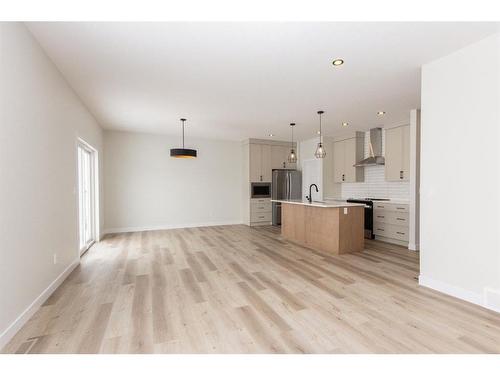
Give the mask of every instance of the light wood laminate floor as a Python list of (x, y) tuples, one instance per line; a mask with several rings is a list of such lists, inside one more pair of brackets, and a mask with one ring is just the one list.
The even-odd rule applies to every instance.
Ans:
[(285, 241), (274, 227), (252, 228), (240, 225), (129, 233), (107, 236), (105, 240), (93, 246), (81, 260), (81, 264), (56, 291), (3, 350), (8, 353), (469, 353), (500, 352), (500, 315), (482, 308), (418, 286), (418, 254), (397, 246), (374, 241), (366, 241), (365, 252), (331, 257)]

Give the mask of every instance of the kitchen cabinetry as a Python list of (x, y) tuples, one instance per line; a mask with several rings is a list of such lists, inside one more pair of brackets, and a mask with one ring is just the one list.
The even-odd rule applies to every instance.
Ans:
[(364, 153), (364, 133), (360, 132), (357, 132), (355, 137), (333, 142), (333, 172), (334, 182), (338, 183), (347, 182), (364, 182), (364, 168), (354, 167), (356, 163), (363, 159)]
[(374, 203), (373, 224), (373, 231), (377, 239), (383, 241), (394, 243), (400, 245), (407, 246), (409, 238), (409, 204), (403, 204), (380, 202)]
[(385, 144), (385, 177), (387, 181), (405, 181), (409, 180), (410, 173), (410, 129), (409, 125), (386, 129)]
[[(291, 145), (291, 142), (265, 140), (263, 139), (248, 139), (243, 142), (242, 165), (243, 179), (242, 187), (243, 191), (241, 203), (243, 222), (248, 225), (269, 225), (272, 220), (272, 206), (269, 197), (252, 198), (252, 183), (272, 183), (272, 169), (295, 169), (297, 165), (289, 163), (287, 160)], [(298, 145), (294, 143), (295, 150)]]
[(270, 199), (262, 198), (256, 199), (251, 199), (250, 206), (250, 222), (255, 225), (256, 224), (265, 224), (269, 225), (272, 220), (272, 207)]
[(291, 147), (292, 146), (271, 145), (271, 169), (296, 169), (296, 163), (289, 163), (288, 158)]
[(264, 144), (250, 144), (250, 164), (249, 168), (250, 172), (250, 182), (271, 182), (272, 178), (271, 155), (271, 146)]

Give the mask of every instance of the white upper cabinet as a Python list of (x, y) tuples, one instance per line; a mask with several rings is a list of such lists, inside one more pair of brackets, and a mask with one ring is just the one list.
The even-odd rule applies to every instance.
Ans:
[(354, 137), (339, 141), (333, 142), (333, 172), (334, 182), (338, 183), (347, 182), (364, 182), (364, 168), (360, 167), (353, 167), (356, 163), (363, 159), (364, 151), (364, 133), (358, 131)]
[(249, 146), (249, 172), (250, 182), (272, 182), (272, 169), (296, 169), (296, 163), (288, 163), (288, 157), (291, 147), (286, 145), (285, 142), (279, 142), (282, 144), (250, 143)]
[(345, 170), (345, 145), (344, 141), (333, 142), (333, 163), (334, 169), (333, 173), (334, 177), (334, 182), (339, 183), (344, 182), (345, 173), (344, 168)]
[(250, 182), (258, 182), (262, 181), (262, 150), (260, 144), (250, 144), (249, 147), (250, 158), (249, 159)]
[(387, 181), (405, 181), (409, 180), (410, 160), (410, 129), (409, 125), (393, 128), (385, 130), (385, 177)]
[(272, 169), (285, 169), (286, 167), (287, 153), (288, 149), (284, 146), (277, 146), (273, 145), (272, 147), (271, 145), (271, 159)]
[(269, 145), (261, 145), (262, 154), (261, 161), (261, 170), (262, 180), (260, 181), (267, 182), (272, 182), (272, 172), (271, 151), (271, 146)]
[(251, 143), (249, 148), (250, 156), (249, 160), (250, 182), (271, 182), (272, 178), (271, 153), (271, 146), (263, 144), (255, 144)]
[(290, 146), (276, 145), (271, 145), (271, 157), (272, 169), (296, 169), (296, 163), (289, 163), (288, 158), (291, 148), (291, 144)]

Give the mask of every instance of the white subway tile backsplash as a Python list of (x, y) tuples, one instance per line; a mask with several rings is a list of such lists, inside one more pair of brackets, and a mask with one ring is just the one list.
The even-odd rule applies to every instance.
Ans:
[[(382, 164), (377, 166), (373, 166), (365, 167), (365, 181), (358, 183), (345, 183), (341, 184), (341, 199), (353, 198), (364, 198), (368, 197), (375, 198), (409, 199), (410, 195), (410, 185), (408, 181), (392, 182), (385, 181), (385, 168)], [(365, 137), (365, 157), (369, 157), (369, 132), (366, 132)], [(385, 154), (385, 130), (383, 130), (383, 140), (382, 144), (383, 154)]]

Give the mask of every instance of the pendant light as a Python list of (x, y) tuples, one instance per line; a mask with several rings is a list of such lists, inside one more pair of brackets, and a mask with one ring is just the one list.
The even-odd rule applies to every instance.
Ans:
[(324, 111), (318, 111), (319, 119), (319, 142), (315, 153), (315, 157), (318, 158), (325, 158), (326, 154), (326, 152), (323, 146), (322, 141), (322, 129), (321, 125), (322, 113), (323, 115)]
[(290, 152), (288, 156), (288, 162), (291, 163), (297, 163), (298, 159), (294, 148), (293, 131), (295, 124), (296, 123), (290, 123), (291, 131), (291, 148)]
[(176, 158), (196, 158), (197, 156), (197, 150), (191, 149), (186, 149), (184, 145), (184, 131), (185, 123), (186, 119), (182, 118), (180, 120), (182, 124), (182, 148), (174, 148), (170, 149), (170, 156)]

